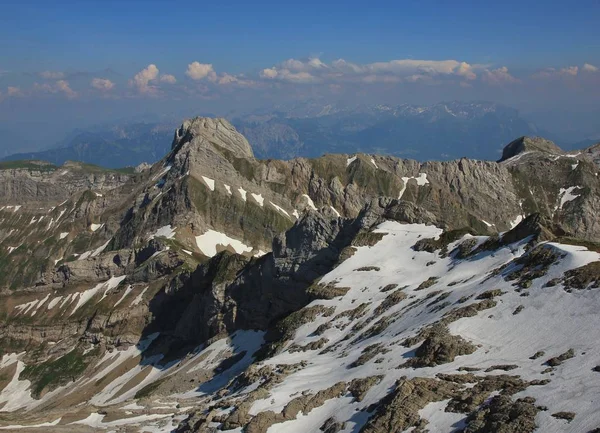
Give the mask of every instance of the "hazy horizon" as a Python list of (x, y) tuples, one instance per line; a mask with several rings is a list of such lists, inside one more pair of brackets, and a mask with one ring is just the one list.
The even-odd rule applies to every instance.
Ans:
[(249, 5), (236, 1), (224, 6), (150, 2), (141, 7), (138, 3), (62, 2), (50, 5), (32, 1), (4, 3), (0, 17), (0, 126), (0, 146), (9, 153), (49, 147), (75, 129), (116, 122), (174, 120), (201, 114), (230, 115), (278, 105), (317, 99), (328, 103), (349, 104), (408, 104), (428, 105), (444, 101), (490, 101), (518, 109), (523, 117), (564, 142), (574, 142), (588, 138), (600, 138), (597, 120), (600, 110), (600, 35), (596, 30), (600, 9), (596, 1), (583, 2), (578, 8), (543, 2), (506, 2), (491, 6), (468, 1), (450, 5), (437, 1), (426, 5), (386, 3), (372, 4), (367, 12), (353, 1), (342, 7), (312, 2), (291, 6), (271, 2)]

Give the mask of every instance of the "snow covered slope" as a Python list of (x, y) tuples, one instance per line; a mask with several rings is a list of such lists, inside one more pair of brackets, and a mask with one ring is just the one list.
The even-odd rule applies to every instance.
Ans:
[[(211, 423), (223, 429), (249, 421), (245, 431), (291, 432), (328, 431), (410, 431), (423, 428), (433, 432), (479, 431), (476, 425), (488, 422), (492, 398), (510, 397), (512, 414), (519, 414), (518, 422), (506, 416), (504, 431), (530, 431), (534, 425), (540, 432), (590, 431), (599, 425), (598, 397), (600, 373), (593, 369), (600, 363), (600, 345), (598, 340), (600, 297), (595, 289), (567, 289), (559, 280), (570, 270), (599, 261), (600, 255), (578, 246), (543, 243), (526, 252), (528, 238), (496, 250), (476, 249), (485, 239), (466, 236), (448, 246), (449, 255), (412, 249), (420, 239), (436, 237), (443, 231), (435, 227), (386, 221), (373, 232), (384, 235), (376, 245), (358, 247), (356, 253), (323, 278), (319, 283), (348, 289), (344, 296), (315, 301), (296, 314), (278, 351), (252, 367), (256, 373), (243, 388), (233, 381), (228, 395), (209, 404), (231, 414)], [(403, 410), (395, 408), (389, 398), (410, 387)], [(469, 250), (463, 259), (455, 248), (464, 242)], [(526, 409), (516, 409), (517, 401)]]

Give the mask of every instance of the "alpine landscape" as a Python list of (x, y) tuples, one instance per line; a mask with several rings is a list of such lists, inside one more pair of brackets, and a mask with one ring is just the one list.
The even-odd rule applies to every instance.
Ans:
[[(582, 2), (581, 9), (534, 1), (484, 5), (477, 2), (365, 5), (228, 3), (221, 5), (155, 2), (98, 2), (26, 2), (0, 4), (0, 211), (0, 431), (66, 433), (218, 433), (543, 433), (566, 432), (600, 433), (600, 92), (597, 22), (600, 12), (597, 2)], [(284, 47), (296, 57), (281, 62)], [(332, 57), (336, 51), (355, 61)]]

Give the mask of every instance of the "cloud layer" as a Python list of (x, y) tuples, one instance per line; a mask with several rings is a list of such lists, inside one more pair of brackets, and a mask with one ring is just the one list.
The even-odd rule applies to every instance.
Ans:
[(267, 93), (270, 89), (291, 95), (297, 92), (326, 91), (337, 94), (370, 89), (376, 86), (388, 89), (396, 87), (413, 88), (420, 86), (443, 86), (454, 89), (458, 92), (470, 89), (498, 89), (504, 87), (524, 88), (551, 83), (564, 82), (571, 90), (574, 85), (589, 86), (600, 83), (599, 67), (589, 63), (553, 68), (545, 68), (535, 71), (519, 71), (515, 73), (506, 66), (474, 63), (456, 59), (433, 60), (401, 59), (361, 64), (342, 59), (325, 62), (316, 56), (300, 60), (292, 58), (247, 74), (235, 74), (216, 70), (213, 64), (192, 60), (178, 78), (175, 74), (161, 73), (156, 63), (150, 63), (127, 80), (110, 69), (99, 74), (83, 72), (69, 73), (48, 70), (28, 75), (39, 79), (28, 86), (12, 84), (2, 90), (3, 99), (49, 95), (60, 96), (70, 100), (101, 95), (112, 98), (155, 97), (196, 97), (211, 99), (243, 89), (258, 89)]
[(102, 91), (108, 91), (114, 88), (116, 86), (115, 85), (112, 81), (108, 79), (98, 78), (93, 78), (91, 82), (91, 86), (96, 89)]

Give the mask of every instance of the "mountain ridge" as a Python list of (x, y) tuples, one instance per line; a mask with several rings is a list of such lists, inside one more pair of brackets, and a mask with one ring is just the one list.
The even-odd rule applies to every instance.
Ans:
[[(470, 432), (512, 411), (520, 416), (503, 421), (508, 431), (560, 431), (568, 422), (551, 414), (575, 412), (571, 427), (584, 430), (600, 420), (573, 392), (576, 380), (592, 381), (599, 348), (585, 340), (598, 323), (596, 316), (600, 229), (595, 222), (600, 199), (597, 163), (588, 151), (576, 154), (531, 151), (518, 145), (514, 155), (502, 162), (468, 160), (421, 162), (371, 154), (344, 154), (284, 161), (255, 159), (247, 140), (224, 119), (195, 118), (181, 123), (164, 158), (140, 173), (92, 172), (80, 165), (42, 170), (34, 164), (0, 170), (9, 191), (18, 191), (19, 205), (9, 193), (0, 194), (0, 318), (0, 378), (0, 422), (4, 426), (43, 424), (46, 431), (90, 431), (114, 428), (154, 431), (318, 431), (386, 431), (426, 425), (443, 432), (459, 421)], [(500, 330), (510, 328), (516, 351)], [(533, 363), (534, 350), (547, 352)]]

